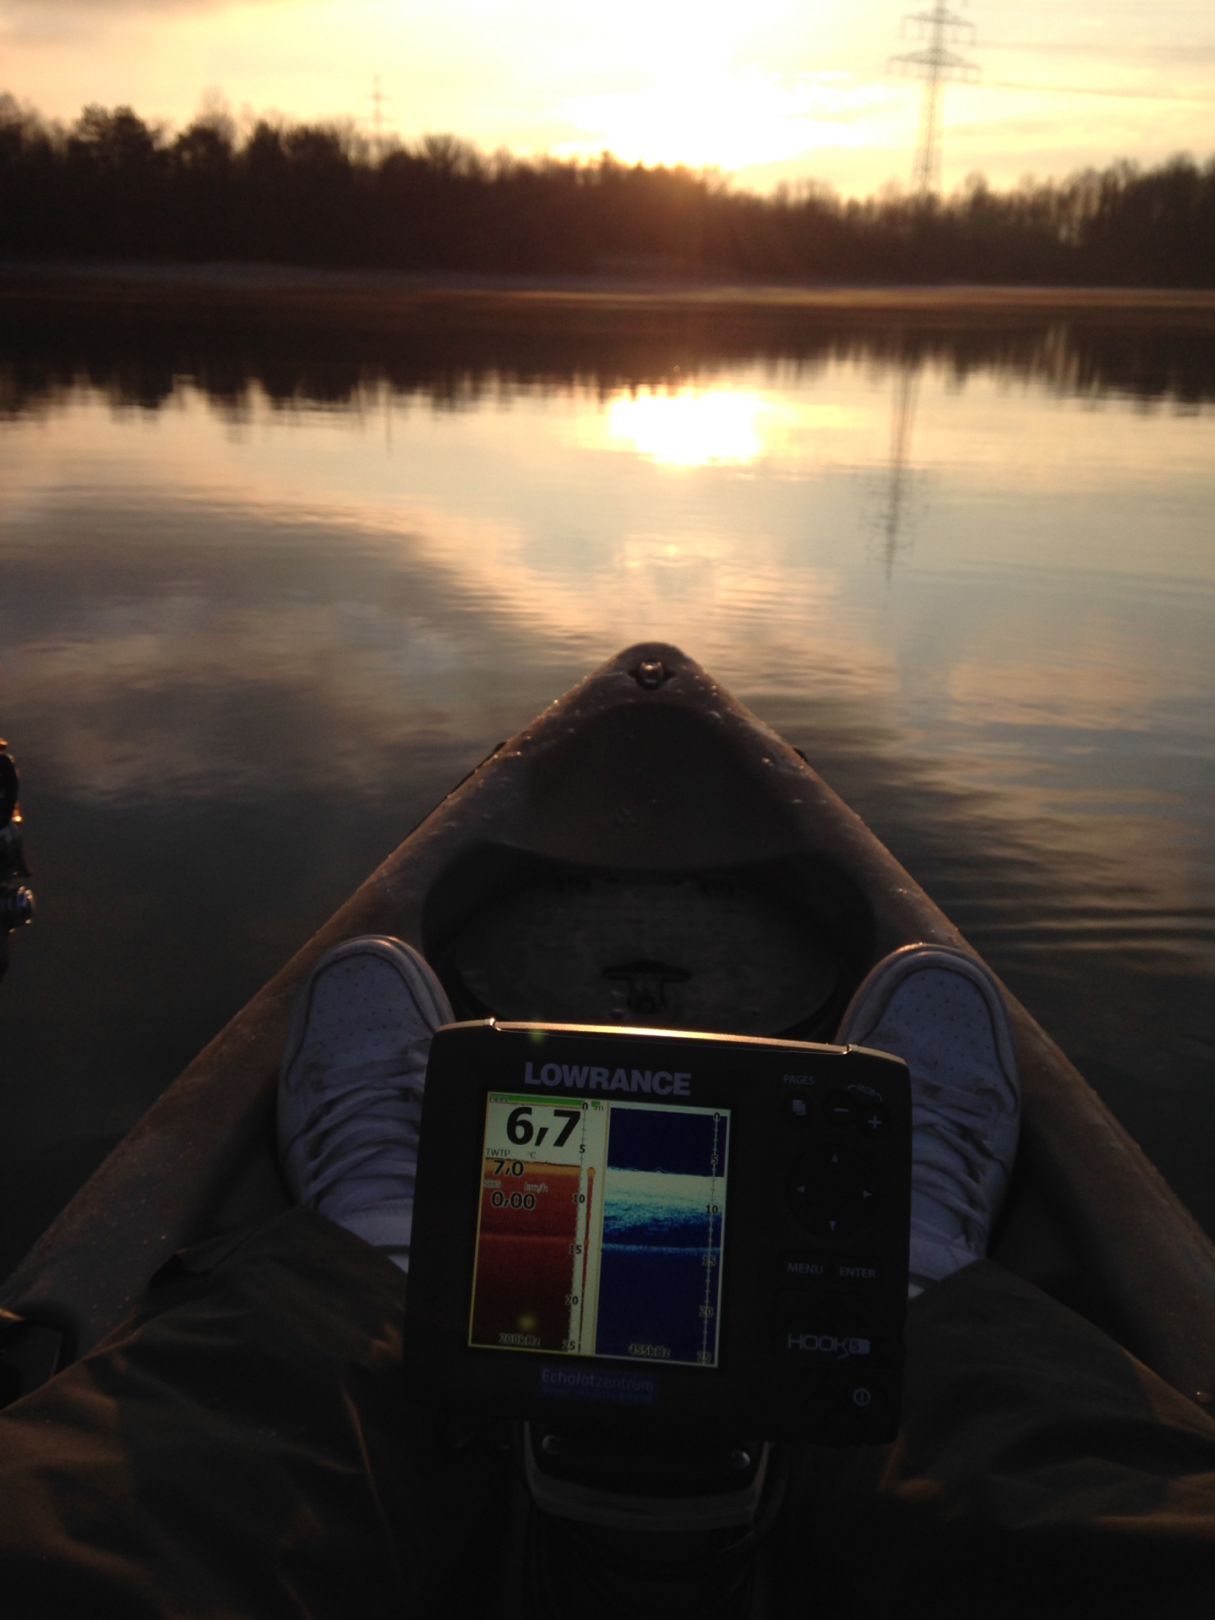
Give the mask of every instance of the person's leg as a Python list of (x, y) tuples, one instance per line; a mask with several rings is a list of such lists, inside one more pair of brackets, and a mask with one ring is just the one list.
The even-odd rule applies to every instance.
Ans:
[(979, 1261), (925, 1290), (909, 1309), (906, 1392), (900, 1438), (887, 1456), (877, 1489), (881, 1517), (856, 1528), (863, 1540), (875, 1530), (888, 1537), (889, 1559), (872, 1587), (880, 1594), (879, 1613), (893, 1606), (922, 1611), (947, 1592), (979, 1599), (984, 1613), (1208, 1615), (1215, 1601), (1215, 1424), (1197, 1406), (1170, 1387), (1089, 1322), (993, 1262)]
[(912, 1279), (901, 1434), (887, 1453), (842, 1459), (817, 1452), (803, 1481), (802, 1518), (816, 1522), (833, 1570), (846, 1572), (857, 1614), (996, 1614), (1140, 1612), (1155, 1615), (1207, 1614), (1215, 1593), (1215, 1424), (1092, 1325), (983, 1256), (1016, 1150), (1019, 1090), (1006, 1018), (997, 985), (978, 961), (955, 951), (912, 946), (878, 964), (847, 1012), (838, 1039), (894, 1052), (910, 1065), (913, 1098)]
[[(443, 1614), (458, 1608), (457, 1585), (479, 1587), (474, 1610), (492, 1609), (502, 1515), (501, 1456), (417, 1412), (419, 1392), (402, 1389), (399, 1350), (419, 1099), (429, 1035), (449, 1010), (421, 959), (393, 941), (353, 941), (322, 962), (307, 989), (284, 1062), (280, 1134), (285, 1171), (304, 1208), (244, 1240), (227, 1239), (183, 1257), (163, 1274), (139, 1313), (90, 1356), (0, 1418), (0, 1556), (8, 1615), (108, 1610), (134, 1616)], [(999, 1268), (979, 1263), (1015, 1145), (1016, 1081), (1003, 1050), (999, 996), (980, 968), (952, 953), (898, 953), (862, 988), (842, 1035), (907, 1056), (914, 1086), (913, 1270), (922, 1293), (911, 1304), (903, 1436), (884, 1460), (874, 1495), (824, 1491), (787, 1515), (794, 1575), (774, 1594), (778, 1608), (818, 1607), (819, 1567), (832, 1563), (858, 1613), (1082, 1612), (1121, 1593), (1149, 1613), (1192, 1613), (1181, 1581), (1210, 1582), (1215, 1428), (1089, 1326)]]
[(422, 1100), (431, 1036), (454, 1016), (441, 983), (421, 955), (397, 939), (367, 936), (346, 941), (323, 957), (297, 1000), (281, 1069), (278, 1099), (278, 1149), (284, 1176), (296, 1201), (367, 1241), (407, 1272)]
[(337, 1617), (453, 1613), (463, 1591), (479, 1613), (502, 1522), (501, 1458), (484, 1432), (462, 1431), (425, 1408), (425, 1392), (405, 1389), (400, 1365), (412, 1154), (429, 1034), (451, 1011), (422, 960), (393, 942), (355, 941), (322, 961), (302, 997), (283, 1068), (281, 1130), (286, 1170), (297, 1196), (317, 1207), (294, 1209), (255, 1233), (220, 1238), (176, 1258), (158, 1277), (137, 1312), (93, 1352), (0, 1416), (0, 1577), (5, 1619), (78, 1613), (168, 1617)]
[(162, 1271), (136, 1314), (82, 1360), (0, 1416), (0, 1574), (6, 1620), (76, 1614), (183, 1619), (220, 1616), (259, 1619), (443, 1614), (446, 1594), (497, 1522), (492, 1457), (420, 1410), (401, 1377), (400, 1345), (405, 1279), (376, 1250), (314, 1214), (297, 1209), (240, 1240), (222, 1239), (184, 1253)]
[(953, 948), (912, 945), (881, 960), (859, 987), (841, 1021), (837, 1043), (872, 1047), (904, 1058), (910, 1073), (912, 1108), (911, 1291), (913, 1298), (931, 1284), (986, 1255), (990, 1230), (1003, 1200), (1019, 1139), (1020, 1087), (1010, 1029), (997, 984), (981, 962)]

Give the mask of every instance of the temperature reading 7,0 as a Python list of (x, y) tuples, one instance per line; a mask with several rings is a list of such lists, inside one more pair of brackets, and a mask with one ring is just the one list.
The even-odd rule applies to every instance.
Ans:
[[(534, 1140), (537, 1144), (543, 1143), (548, 1135), (549, 1126), (541, 1124), (537, 1130), (533, 1120), (533, 1108), (529, 1105), (521, 1105), (511, 1110), (506, 1123), (506, 1135), (515, 1146), (526, 1146)], [(554, 1140), (554, 1146), (560, 1148), (567, 1142), (577, 1123), (581, 1109), (552, 1109), (553, 1117), (564, 1121)]]

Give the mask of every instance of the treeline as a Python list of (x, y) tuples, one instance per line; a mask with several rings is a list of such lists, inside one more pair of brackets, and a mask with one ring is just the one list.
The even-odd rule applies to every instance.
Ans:
[(775, 278), (811, 282), (973, 282), (1207, 287), (1215, 284), (1215, 163), (1180, 157), (1151, 170), (1124, 161), (1057, 181), (1025, 181), (1012, 191), (994, 192), (976, 175), (946, 199), (923, 200), (891, 189), (869, 199), (843, 199), (809, 182), (764, 197), (734, 189), (721, 176), (681, 168), (626, 166), (606, 154), (595, 163), (486, 155), (454, 136), (429, 135), (412, 144), (372, 142), (349, 125), (256, 121), (243, 134), (223, 111), (203, 115), (177, 134), (148, 125), (129, 108), (87, 107), (69, 128), (47, 122), (9, 96), (0, 94), (0, 252), (10, 256), (265, 261), (323, 266), (575, 275), (631, 270)]

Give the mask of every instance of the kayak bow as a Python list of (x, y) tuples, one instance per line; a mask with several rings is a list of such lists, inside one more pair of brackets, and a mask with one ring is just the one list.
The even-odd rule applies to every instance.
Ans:
[[(174, 1082), (59, 1216), (0, 1291), (0, 1307), (65, 1333), (69, 1355), (81, 1354), (124, 1314), (159, 1266), (178, 1248), (216, 1230), (266, 1218), (287, 1202), (273, 1153), (273, 1105), (277, 1069), (294, 994), (320, 954), (346, 937), (393, 933), (423, 950), (443, 979), (458, 1015), (659, 1025), (830, 1040), (840, 1010), (872, 962), (916, 939), (969, 947), (945, 916), (799, 755), (674, 646), (647, 643), (620, 652), (484, 761), (417, 828)], [(1215, 1249), (1151, 1164), (1025, 1008), (1008, 997), (1026, 1096), (1020, 1162), (992, 1250), (996, 1258), (1095, 1321), (1186, 1395), (1208, 1404), (1215, 1365)]]

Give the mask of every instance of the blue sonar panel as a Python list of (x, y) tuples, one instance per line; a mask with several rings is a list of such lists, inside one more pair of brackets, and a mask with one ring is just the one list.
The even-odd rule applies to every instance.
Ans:
[(716, 1366), (725, 1196), (727, 1115), (615, 1105), (612, 1110), (603, 1195), (603, 1218), (595, 1354), (606, 1356), (648, 1359), (704, 1366)]

